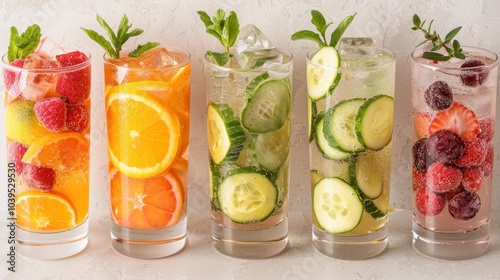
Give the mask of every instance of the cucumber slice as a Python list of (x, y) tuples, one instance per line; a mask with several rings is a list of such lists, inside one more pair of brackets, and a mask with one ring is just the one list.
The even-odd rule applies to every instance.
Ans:
[(343, 180), (336, 177), (329, 177), (321, 179), (314, 187), (313, 196), (313, 210), (319, 224), (325, 231), (332, 233), (342, 233), (347, 232), (355, 228), (360, 223), (364, 209), (363, 204), (355, 189)]
[(324, 158), (342, 161), (349, 159), (352, 155), (351, 153), (347, 153), (340, 150), (329, 145), (329, 143), (326, 139), (324, 133), (324, 114), (317, 115), (314, 133), (315, 137), (315, 141), (319, 151), (321, 152)]
[(237, 160), (242, 149), (246, 139), (245, 134), (240, 124), (240, 121), (235, 117), (232, 109), (226, 104), (218, 104), (211, 102), (208, 106), (207, 113), (208, 143), (210, 155), (215, 164), (219, 164), (224, 161), (227, 162), (231, 162)]
[(356, 118), (356, 132), (358, 139), (362, 145), (372, 150), (380, 150), (386, 146), (391, 141), (393, 128), (394, 106), (394, 102), (393, 98), (387, 95), (378, 95), (368, 99), (359, 109)]
[(287, 79), (282, 79), (280, 80), (266, 80), (257, 86), (255, 87), (252, 82), (250, 84), (255, 88), (252, 93), (247, 93), (248, 95), (245, 105), (241, 113), (242, 126), (251, 133), (267, 133), (275, 131), (282, 127), (289, 118), (291, 96), (290, 85)]
[(351, 163), (349, 171), (351, 181), (355, 187), (359, 190), (363, 197), (371, 199), (375, 199), (379, 197), (382, 193), (383, 186), (383, 182), (382, 173), (380, 169), (380, 162), (377, 162), (377, 158), (374, 152), (370, 152), (372, 153), (361, 154), (357, 156), (356, 160)]
[(363, 204), (365, 208), (365, 210), (372, 218), (377, 219), (383, 218), (386, 216), (387, 212), (384, 212), (380, 210), (372, 200), (368, 199), (364, 199), (363, 202)]
[(254, 156), (259, 165), (269, 170), (274, 171), (278, 170), (283, 164), (288, 157), (289, 149), (291, 125), (289, 120), (278, 130), (270, 133), (262, 134), (258, 134), (251, 143), (251, 147)]
[(312, 134), (313, 126), (316, 122), (317, 108), (315, 101), (314, 103), (309, 97), (308, 100), (308, 134), (309, 142), (311, 142), (313, 140), (314, 136), (313, 132)]
[(308, 95), (314, 102), (331, 94), (341, 79), (340, 67), (341, 63), (341, 59), (339, 54), (335, 48), (327, 46), (322, 48), (316, 52), (311, 59), (311, 63), (307, 63), (307, 83)]
[(221, 181), (218, 192), (218, 198), (221, 210), (228, 218), (237, 223), (246, 223), (262, 221), (272, 214), (277, 204), (278, 190), (269, 177), (263, 172), (247, 168), (243, 168), (236, 170)]
[(325, 121), (323, 130), (325, 137), (329, 144), (331, 146), (346, 152), (352, 153), (361, 152), (366, 149), (359, 141), (355, 130), (355, 121), (357, 113), (360, 107), (365, 103), (365, 99), (358, 98), (341, 101), (334, 106), (328, 109), (325, 114)]
[(210, 198), (212, 209), (213, 210), (218, 210), (220, 209), (217, 197), (215, 194), (217, 194), (220, 182), (220, 175), (221, 177), (220, 171), (218, 167), (213, 161), (210, 157), (209, 159), (209, 171), (210, 193)]

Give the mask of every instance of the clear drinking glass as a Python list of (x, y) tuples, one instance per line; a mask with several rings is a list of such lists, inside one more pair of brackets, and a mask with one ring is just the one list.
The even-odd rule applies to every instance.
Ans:
[(313, 224), (313, 243), (317, 250), (328, 256), (341, 259), (366, 259), (381, 253), (387, 246), (387, 216), (389, 205), (393, 117), (395, 86), (395, 56), (390, 50), (373, 47), (371, 38), (343, 38), (340, 43), (339, 50), (341, 61), (340, 68), (325, 66), (316, 62), (320, 60), (326, 61), (332, 59), (327, 57), (321, 58), (320, 50), (309, 52), (307, 56), (307, 68), (310, 152), (310, 159)]
[[(46, 48), (39, 48), (24, 59), (9, 63), (6, 54), (2, 58), (4, 85), (5, 126), (8, 157), (8, 168), (9, 216), (16, 219), (12, 219), (11, 235), (15, 229), (16, 251), (27, 257), (38, 259), (56, 259), (68, 257), (82, 251), (88, 243), (89, 177), (89, 153), (91, 70), (90, 54), (77, 51), (67, 52), (57, 47), (57, 52), (49, 53), (45, 52)], [(40, 46), (47, 40), (43, 39)]]
[(119, 253), (136, 258), (158, 258), (171, 255), (182, 249), (186, 242), (186, 220), (188, 179), (190, 85), (191, 63), (189, 53), (177, 48), (161, 46), (144, 53), (137, 58), (123, 57), (117, 60), (104, 56), (106, 124), (108, 143), (109, 167), (108, 177), (109, 183), (112, 245)]
[(208, 106), (207, 111), (207, 120), (210, 172), (210, 185), (212, 242), (215, 249), (226, 255), (243, 258), (263, 258), (278, 254), (286, 247), (288, 232), (287, 212), (288, 206), (289, 166), (289, 151), (291, 124), (292, 76), (292, 57), (290, 53), (275, 48), (244, 52), (238, 55), (229, 62), (230, 66), (220, 66), (209, 56), (205, 56), (204, 65)]
[(435, 62), (422, 58), (423, 47), (412, 52), (412, 75), (411, 86), (414, 134), (412, 150), (413, 212), (413, 245), (416, 250), (428, 256), (445, 259), (464, 259), (479, 256), (489, 248), (489, 226), (494, 148), (492, 141), (494, 133), (497, 85), (497, 55), (486, 50), (472, 47), (463, 47), (467, 59), (463, 60), (453, 58), (446, 62)]

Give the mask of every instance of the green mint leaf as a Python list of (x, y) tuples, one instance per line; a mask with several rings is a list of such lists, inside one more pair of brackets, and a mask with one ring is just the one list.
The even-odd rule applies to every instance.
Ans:
[(117, 42), (117, 37), (114, 32), (104, 19), (98, 14), (97, 13), (96, 18), (97, 20), (100, 25), (106, 32), (108, 36), (109, 39), (110, 37), (111, 44), (114, 46), (116, 46)]
[(206, 54), (213, 57), (218, 65), (220, 66), (224, 66), (229, 60), (232, 55), (228, 52), (222, 53), (215, 52), (209, 51), (208, 50)]
[[(130, 26), (129, 23), (128, 17), (124, 14), (119, 24), (118, 31), (116, 37), (119, 38), (123, 38), (127, 33), (127, 31), (131, 28), (131, 24)], [(120, 42), (120, 40), (117, 40), (117, 44), (115, 46), (116, 48), (119, 44), (121, 48), (121, 46), (124, 42)], [(122, 49), (120, 48), (121, 49), (117, 49), (118, 51)]]
[(226, 47), (226, 52), (228, 52), (230, 47), (232, 47), (236, 41), (239, 33), (239, 21), (237, 15), (234, 11), (231, 11), (227, 19), (226, 19), (223, 31), (225, 32), (227, 40), (225, 47)]
[(161, 45), (157, 42), (147, 42), (146, 44), (142, 45), (138, 45), (137, 48), (128, 54), (129, 57), (137, 57), (143, 53), (154, 48), (159, 45)]
[(444, 42), (446, 44), (452, 41), (453, 39), (458, 33), (461, 29), (463, 27), (459, 26), (461, 27), (458, 27), (450, 31), (446, 36)]
[(413, 17), (413, 22), (414, 26), (419, 27), (421, 26), (421, 20), (417, 14), (414, 14)]
[(466, 58), (464, 54), (460, 52), (455, 52), (454, 55), (455, 57), (460, 59), (464, 59)]
[(26, 29), (26, 31), (19, 35), (17, 28), (11, 26), (10, 33), (10, 39), (7, 56), (9, 63), (17, 59), (24, 59), (28, 55), (34, 52), (39, 44), (41, 36), (41, 30), (39, 26), (35, 24), (33, 24)]
[(319, 46), (321, 48), (327, 45), (321, 40), (320, 35), (312, 31), (306, 30), (301, 30), (292, 34), (291, 39), (295, 41), (296, 40), (300, 40), (305, 39), (303, 40), (308, 40), (316, 42)]
[(432, 51), (436, 51), (442, 48), (442, 45), (438, 45), (434, 46), (431, 50)]
[(450, 59), (451, 58), (450, 56), (446, 56), (442, 54), (434, 52), (425, 52), (422, 56), (423, 58), (436, 61), (446, 61)]
[[(431, 20), (431, 21), (428, 28), (428, 33), (430, 33), (431, 28), (434, 21), (435, 20)], [(436, 31), (433, 32), (436, 33)], [(424, 22), (425, 24), (425, 21)]]
[(461, 52), (461, 48), (460, 43), (456, 40), (454, 40), (453, 43), (453, 48), (456, 52), (457, 51)]
[(418, 47), (428, 42), (426, 41), (428, 40), (425, 40), (423, 41), (416, 46), (417, 47)]
[(206, 27), (208, 27), (214, 24), (209, 15), (204, 11), (197, 11), (197, 12), (205, 26)]
[[(200, 17), (206, 28), (206, 32), (211, 35), (215, 37), (222, 45), (226, 53), (229, 53), (229, 49), (233, 46), (236, 41), (238, 37), (239, 31), (239, 21), (237, 15), (234, 11), (229, 11), (229, 16), (225, 18), (226, 13), (222, 9), (218, 9), (213, 17), (210, 17), (206, 12), (202, 11), (197, 12)], [(221, 55), (221, 53), (206, 52), (216, 54), (211, 56), (215, 58), (219, 65), (223, 62), (228, 62), (226, 61), (230, 58), (225, 55)]]
[(91, 39), (100, 45), (105, 51), (108, 55), (108, 56), (112, 58), (117, 59), (119, 58), (118, 54), (110, 42), (105, 39), (105, 38), (96, 32), (92, 30), (84, 29), (86, 28), (81, 28), (90, 38)]
[(357, 14), (353, 14), (353, 15), (348, 16), (342, 21), (331, 35), (330, 46), (335, 47), (337, 47), (336, 46), (343, 34), (351, 23), (356, 15)]
[(311, 23), (313, 24), (323, 37), (326, 31), (327, 26), (326, 21), (324, 17), (320, 12), (316, 10), (312, 10), (311, 12), (312, 20), (311, 18)]

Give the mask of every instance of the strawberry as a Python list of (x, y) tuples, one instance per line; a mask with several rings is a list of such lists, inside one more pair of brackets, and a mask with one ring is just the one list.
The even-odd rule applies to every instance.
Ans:
[[(20, 71), (13, 71), (9, 68), (5, 68), (4, 71), (4, 82), (6, 90), (8, 91), (10, 95), (17, 96), (21, 93), (18, 85), (21, 73)], [(22, 59), (18, 59), (9, 64), (12, 66), (18, 68), (22, 68), (24, 64), (24, 60)]]
[(439, 130), (446, 129), (450, 130), (456, 133), (462, 137), (465, 141), (470, 142), (476, 137), (479, 132), (479, 128), (478, 121), (474, 112), (468, 107), (460, 103), (455, 102), (452, 107), (443, 111), (438, 112), (433, 119), (430, 124), (429, 129), (429, 133), (431, 134)]
[(23, 182), (32, 188), (41, 191), (50, 191), (54, 187), (56, 175), (54, 170), (50, 168), (43, 167), (37, 166), (33, 164), (26, 163), (21, 176)]
[(486, 117), (478, 119), (479, 131), (477, 138), (478, 137), (483, 139), (487, 142), (491, 142), (493, 138), (494, 135), (495, 119), (491, 117)]
[(476, 138), (470, 142), (465, 142), (465, 148), (464, 153), (459, 159), (455, 161), (455, 164), (460, 167), (467, 167), (478, 166), (482, 164), (485, 159), (487, 150), (487, 144), (482, 138)]
[(425, 138), (429, 136), (429, 131), (428, 131), (431, 118), (429, 114), (421, 112), (417, 112), (413, 114), (413, 124), (415, 132), (419, 140), (420, 139)]
[(473, 167), (469, 168), (466, 168), (462, 169), (463, 174), (462, 183), (464, 189), (470, 192), (476, 192), (480, 190), (484, 183), (484, 173), (480, 167)]
[(422, 188), (415, 194), (415, 201), (417, 210), (422, 214), (428, 216), (433, 216), (439, 214), (444, 208), (446, 201), (442, 195), (438, 194), (427, 188)]
[(22, 162), (22, 158), (26, 152), (28, 148), (27, 146), (18, 142), (11, 142), (8, 147), (8, 158), (9, 162), (11, 162), (15, 164), (15, 169), (17, 174), (21, 174), (24, 168), (25, 163)]
[(463, 174), (461, 170), (455, 167), (444, 164), (440, 162), (436, 162), (429, 167), (426, 177), (427, 185), (432, 191), (439, 193), (443, 193), (454, 189), (459, 186), (463, 178)]
[[(56, 92), (60, 94), (61, 96), (66, 98), (69, 104), (74, 105), (79, 104), (89, 98), (90, 94), (90, 89), (91, 69), (89, 65), (83, 69), (62, 74), (57, 83), (56, 88)], [(64, 67), (74, 66), (75, 65), (80, 64), (88, 60), (87, 55), (78, 51), (68, 53), (56, 56), (56, 60)]]
[(55, 97), (50, 97), (37, 102), (34, 107), (35, 114), (37, 117), (47, 130), (54, 132), (59, 132), (66, 128), (66, 117), (67, 111), (65, 102), (61, 98)]
[(417, 191), (421, 189), (422, 188), (426, 187), (426, 173), (424, 172), (419, 172), (414, 166), (412, 169), (412, 187), (413, 191)]
[(66, 124), (68, 130), (77, 132), (81, 132), (85, 130), (89, 127), (89, 117), (90, 119), (88, 108), (82, 105), (77, 105), (75, 106), (69, 106), (67, 111)]

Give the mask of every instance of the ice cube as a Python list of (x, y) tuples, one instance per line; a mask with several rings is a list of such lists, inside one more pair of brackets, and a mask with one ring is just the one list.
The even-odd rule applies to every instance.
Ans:
[(40, 42), (38, 46), (35, 51), (35, 53), (38, 53), (53, 58), (57, 55), (58, 55), (66, 53), (66, 51), (58, 44), (52, 39), (49, 37), (44, 37)]
[(340, 56), (372, 56), (374, 52), (374, 39), (367, 37), (347, 37), (341, 39), (339, 43)]
[(262, 31), (255, 26), (250, 24), (242, 28), (241, 28), (237, 39), (234, 45), (237, 55), (245, 51), (249, 51), (266, 49), (270, 49), (274, 48), (274, 47), (270, 40), (266, 37)]
[(58, 78), (57, 74), (53, 73), (41, 73), (35, 70), (38, 69), (45, 69), (58, 68), (59, 66), (58, 62), (52, 59), (47, 53), (41, 52), (43, 53), (34, 53), (27, 56), (24, 62), (23, 68), (34, 70), (32, 71), (24, 71), (21, 73), (20, 84), (20, 88), (23, 88), (21, 95), (26, 99), (36, 102), (42, 99), (55, 91), (55, 89)]
[[(235, 55), (232, 59), (232, 68), (250, 69), (269, 68), (273, 63), (280, 64), (283, 62), (283, 54), (279, 50), (275, 49), (261, 49), (263, 50), (244, 51), (238, 55)], [(236, 67), (236, 63), (238, 67)]]
[(143, 68), (160, 68), (175, 65), (177, 64), (176, 60), (172, 57), (167, 49), (163, 47), (158, 47), (145, 52), (139, 56), (131, 59), (127, 62), (129, 67)]

